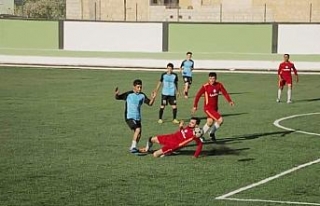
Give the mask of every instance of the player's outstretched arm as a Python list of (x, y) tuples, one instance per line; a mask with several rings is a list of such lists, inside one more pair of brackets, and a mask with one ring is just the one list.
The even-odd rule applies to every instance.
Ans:
[(149, 102), (149, 106), (152, 106), (155, 101), (156, 95), (157, 94), (153, 91), (151, 94), (151, 98)]
[(221, 85), (221, 91), (226, 100), (229, 102), (230, 106), (234, 106), (234, 103), (231, 98), (229, 94), (222, 84)]
[(197, 147), (195, 152), (193, 156), (194, 158), (198, 158), (202, 150), (203, 144), (200, 140), (199, 138), (194, 138), (194, 141), (196, 141)]
[(202, 86), (198, 91), (194, 99), (194, 101), (192, 111), (191, 113), (194, 114), (197, 109), (200, 98), (205, 92), (205, 88)]
[(191, 114), (194, 115), (196, 113), (197, 109), (197, 107), (193, 107), (191, 110)]
[(299, 78), (298, 74), (294, 75), (296, 76), (296, 82), (298, 83), (299, 82)]
[(155, 93), (156, 96), (162, 83), (160, 80), (157, 84), (157, 85), (153, 92)]
[(119, 100), (119, 92), (120, 94), (119, 89), (117, 86), (115, 89), (115, 99)]
[(179, 124), (179, 129), (181, 130), (182, 129), (184, 125), (184, 121), (182, 119)]

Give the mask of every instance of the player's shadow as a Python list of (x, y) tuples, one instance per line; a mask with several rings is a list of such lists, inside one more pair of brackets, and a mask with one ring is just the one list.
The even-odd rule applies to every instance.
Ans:
[(232, 92), (228, 94), (231, 95), (239, 95), (249, 93), (251, 92)]
[[(249, 113), (230, 113), (228, 114), (229, 113), (221, 115), (224, 117), (235, 116), (236, 116), (248, 114)], [(204, 120), (208, 118), (205, 116), (201, 117), (198, 117), (202, 120)]]
[[(201, 155), (202, 156), (212, 156), (229, 155), (240, 155), (242, 151), (248, 150), (251, 148), (243, 148), (233, 149), (228, 147), (224, 145), (214, 145), (212, 149), (208, 150), (202, 150)], [(191, 156), (194, 155), (195, 151), (196, 150), (181, 149), (178, 154), (181, 155), (187, 155)]]
[(224, 144), (229, 143), (235, 141), (250, 140), (259, 138), (263, 137), (279, 135), (281, 137), (283, 137), (294, 132), (295, 131), (277, 131), (279, 132), (274, 132), (258, 133), (248, 134), (236, 136), (235, 137), (225, 138), (217, 139), (216, 145), (217, 144)]
[[(223, 117), (236, 116), (248, 114), (249, 113), (231, 113), (227, 114), (223, 114)], [(201, 120), (205, 120), (208, 118), (205, 116), (201, 116), (203, 117), (197, 117)], [(185, 122), (190, 120), (190, 118), (186, 119), (180, 119), (183, 120)]]
[(311, 99), (306, 99), (296, 100), (293, 102), (309, 102), (320, 101), (320, 98), (313, 98)]

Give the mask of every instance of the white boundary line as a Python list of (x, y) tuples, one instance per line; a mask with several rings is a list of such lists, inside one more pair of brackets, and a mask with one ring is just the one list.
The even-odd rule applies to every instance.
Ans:
[(320, 163), (320, 158), (314, 161), (303, 164), (293, 168), (280, 173), (271, 177), (264, 179), (260, 181), (247, 186), (241, 188), (231, 192), (215, 198), (216, 199), (226, 199), (226, 198), (236, 194), (252, 188), (266, 183), (270, 181), (278, 178), (293, 172), (295, 171), (311, 165), (313, 164)]
[[(244, 191), (258, 186), (291, 173), (298, 170), (314, 164), (320, 163), (320, 157), (319, 159), (303, 164), (285, 171), (271, 177), (264, 179), (260, 181), (241, 188), (215, 198), (217, 200), (241, 201), (248, 202), (263, 202), (276, 203), (287, 204), (308, 205), (320, 205), (320, 203), (297, 202), (287, 201), (276, 201), (272, 200), (254, 199), (229, 198), (229, 197)], [(274, 122), (274, 125), (285, 130), (298, 132), (311, 135), (315, 135), (320, 136), (320, 134), (316, 133), (312, 133), (303, 131), (299, 131), (281, 126), (279, 123), (280, 122), (284, 120), (293, 118), (301, 116), (306, 116), (320, 114), (320, 113), (306, 113), (308, 114), (291, 115), (293, 116), (286, 117), (279, 119)]]
[(265, 200), (259, 199), (248, 199), (232, 198), (225, 198), (224, 200), (236, 201), (249, 202), (265, 202), (272, 203), (289, 204), (306, 205), (320, 205), (320, 203), (316, 203), (300, 202), (284, 201)]
[[(10, 64), (0, 63), (0, 67), (22, 67), (39, 68), (43, 68), (48, 69), (52, 68), (67, 69), (83, 69), (104, 70), (116, 70), (120, 71), (124, 70), (129, 71), (162, 71), (165, 69), (153, 68), (133, 68), (113, 67), (101, 67), (95, 66), (97, 67), (91, 66), (82, 66), (58, 65), (45, 65), (25, 64)], [(278, 73), (276, 71), (272, 71), (266, 70), (261, 71), (251, 70), (253, 71), (246, 70), (242, 71), (240, 68), (240, 70), (234, 69), (227, 69), (223, 70), (219, 69), (212, 69), (212, 71), (218, 72), (221, 73), (231, 73), (252, 74), (274, 74)], [(320, 72), (306, 72), (302, 71), (304, 72), (300, 72), (300, 75), (320, 75)], [(193, 72), (198, 73), (208, 73), (210, 70), (206, 69), (207, 70), (203, 69), (204, 70), (196, 70)]]
[(278, 119), (279, 120), (274, 121), (273, 125), (274, 124), (277, 127), (288, 131), (292, 131), (305, 134), (312, 135), (320, 136), (320, 134), (319, 133), (305, 132), (307, 131), (296, 130), (291, 128), (285, 127), (281, 125), (280, 124), (281, 121), (294, 118), (296, 117), (305, 116), (315, 115), (320, 114), (320, 112), (316, 112), (318, 113), (312, 113), (302, 114), (294, 115)]

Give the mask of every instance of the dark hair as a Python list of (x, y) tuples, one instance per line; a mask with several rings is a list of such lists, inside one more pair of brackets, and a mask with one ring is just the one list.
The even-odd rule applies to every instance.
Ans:
[(210, 72), (208, 76), (211, 77), (217, 77), (217, 74), (214, 72)]
[(142, 85), (142, 80), (138, 79), (137, 79), (133, 81), (133, 86), (140, 85)]
[(188, 54), (192, 55), (192, 52), (189, 51), (185, 54), (188, 55), (190, 55)]
[(168, 67), (174, 68), (174, 65), (172, 63), (168, 63), (167, 66)]
[(196, 117), (193, 117), (189, 120), (195, 120), (197, 125), (199, 125), (201, 121), (200, 118)]
[(288, 56), (289, 59), (290, 57), (290, 55), (286, 53), (285, 55), (284, 53), (284, 56)]

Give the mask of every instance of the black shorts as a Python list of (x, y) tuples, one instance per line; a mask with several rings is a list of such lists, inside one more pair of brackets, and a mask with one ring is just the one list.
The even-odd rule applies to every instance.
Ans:
[(176, 96), (174, 96), (162, 95), (161, 100), (161, 105), (165, 105), (163, 106), (170, 104), (170, 105), (174, 105), (178, 104), (176, 102)]
[(183, 79), (184, 83), (188, 83), (190, 86), (192, 83), (192, 77), (187, 76), (183, 76)]
[(139, 120), (130, 119), (126, 119), (126, 122), (128, 126), (131, 130), (135, 130), (135, 129), (143, 127), (141, 125), (141, 121)]

